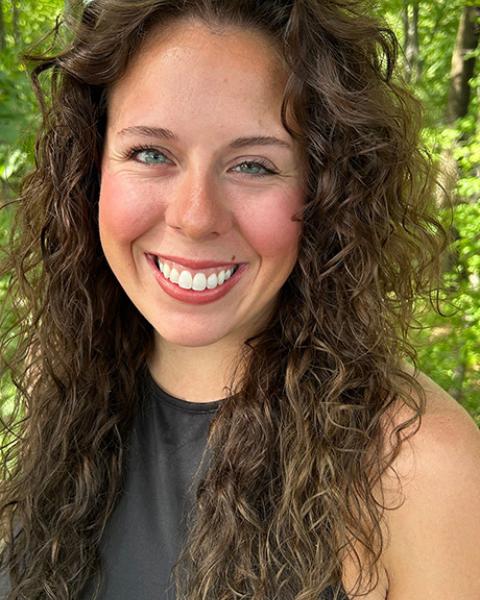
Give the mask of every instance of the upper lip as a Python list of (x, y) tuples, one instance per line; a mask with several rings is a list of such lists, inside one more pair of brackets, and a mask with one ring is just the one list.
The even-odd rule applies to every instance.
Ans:
[(212, 268), (217, 267), (221, 267), (225, 266), (230, 267), (240, 264), (241, 263), (226, 261), (222, 262), (210, 260), (200, 260), (190, 259), (169, 255), (153, 253), (150, 253), (152, 256), (174, 262), (193, 269)]

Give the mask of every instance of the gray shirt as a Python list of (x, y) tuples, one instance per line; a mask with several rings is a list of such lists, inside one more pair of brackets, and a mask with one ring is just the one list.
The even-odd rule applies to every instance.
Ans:
[[(173, 577), (169, 579), (171, 569), (178, 555), (186, 532), (184, 516), (193, 503), (194, 492), (188, 493), (206, 443), (209, 424), (221, 401), (195, 403), (173, 397), (160, 388), (148, 372), (143, 385), (143, 392), (127, 448), (126, 470), (124, 483), (120, 498), (107, 524), (100, 546), (102, 559), (103, 583), (98, 595), (98, 600), (175, 600)], [(84, 588), (79, 600), (93, 599), (94, 583), (93, 578)], [(322, 594), (322, 600), (333, 600), (332, 587)]]
[[(172, 396), (160, 389), (147, 370), (143, 398), (136, 416), (128, 450), (125, 486), (120, 499), (107, 524), (100, 549), (104, 564), (104, 585), (98, 596), (99, 600), (175, 600), (173, 580), (169, 580), (170, 571), (179, 553), (186, 531), (184, 517), (192, 502), (193, 493), (187, 493), (205, 446), (210, 422), (221, 401), (202, 403), (189, 402)], [(85, 589), (80, 600), (90, 600), (93, 596), (93, 580)]]

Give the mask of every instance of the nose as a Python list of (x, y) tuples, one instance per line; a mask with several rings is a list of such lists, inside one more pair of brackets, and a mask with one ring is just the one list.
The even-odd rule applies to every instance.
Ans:
[(215, 238), (227, 232), (232, 227), (232, 213), (227, 205), (220, 185), (213, 174), (199, 169), (195, 171), (193, 169), (189, 172), (185, 172), (177, 182), (168, 200), (165, 215), (165, 223), (190, 239), (208, 239)]

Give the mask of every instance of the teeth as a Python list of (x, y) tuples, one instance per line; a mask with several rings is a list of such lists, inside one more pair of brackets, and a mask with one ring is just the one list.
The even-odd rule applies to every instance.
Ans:
[(181, 271), (178, 283), (179, 287), (183, 288), (184, 289), (191, 289), (192, 287), (192, 275), (187, 271)]
[(207, 281), (206, 276), (202, 273), (196, 273), (193, 279), (192, 285), (192, 289), (196, 291), (203, 291), (207, 286)]
[(207, 288), (210, 289), (214, 289), (216, 286), (217, 288), (218, 280), (217, 276), (216, 274), (212, 274), (208, 277), (207, 282)]
[(193, 277), (190, 272), (186, 270), (178, 271), (175, 267), (171, 267), (166, 263), (161, 262), (157, 256), (156, 261), (157, 266), (167, 280), (168, 279), (173, 283), (177, 284), (183, 289), (192, 289), (195, 291), (202, 291), (206, 289), (213, 289), (222, 284), (230, 278), (237, 267), (233, 267), (227, 270), (222, 270), (217, 274), (215, 273), (209, 274), (208, 279), (204, 273), (196, 273)]
[[(171, 272), (170, 273), (170, 281), (174, 283), (178, 283), (179, 281), (179, 273), (176, 268), (172, 268)], [(165, 266), (167, 266), (166, 264)]]

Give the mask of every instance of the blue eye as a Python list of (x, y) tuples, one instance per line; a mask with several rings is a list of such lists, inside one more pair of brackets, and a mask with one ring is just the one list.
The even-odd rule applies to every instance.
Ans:
[[(259, 177), (275, 174), (275, 172), (262, 163), (254, 161), (244, 161), (234, 168), (245, 166), (247, 166), (248, 169), (253, 167), (257, 169), (257, 173), (245, 173), (250, 174)], [(264, 172), (258, 172), (258, 168), (262, 169)]]
[(166, 158), (164, 154), (152, 148), (146, 148), (144, 149), (132, 149), (131, 156), (140, 162), (147, 164), (152, 164), (154, 165), (159, 164), (163, 164), (165, 160), (158, 160), (162, 157)]

